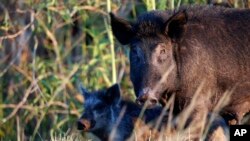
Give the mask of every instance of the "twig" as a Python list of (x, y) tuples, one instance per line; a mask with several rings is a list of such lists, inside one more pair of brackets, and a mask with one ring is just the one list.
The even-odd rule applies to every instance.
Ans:
[[(46, 108), (48, 108), (48, 105), (45, 105), (41, 106), (41, 105), (37, 107), (28, 105), (23, 105), (19, 108), (22, 109), (24, 109), (32, 111), (36, 108), (38, 108), (40, 110)], [(59, 101), (56, 101), (52, 103), (51, 106), (57, 106), (61, 107), (65, 109), (68, 109), (68, 105)], [(2, 104), (1, 103), (0, 108), (16, 108), (17, 106), (17, 104)]]
[(32, 21), (22, 29), (16, 33), (11, 35), (1, 36), (0, 38), (0, 42), (2, 42), (2, 40), (7, 39), (11, 39), (15, 38), (20, 35), (24, 32), (26, 31), (24, 30), (27, 30), (31, 25), (32, 23), (33, 25), (33, 21)]
[[(79, 111), (75, 109), (71, 110), (68, 109), (68, 105), (64, 103), (57, 101), (53, 102), (50, 106), (50, 107), (53, 106), (58, 106), (63, 108), (65, 109), (59, 110), (49, 110), (48, 113), (54, 114), (58, 113), (56, 114), (69, 114), (74, 115), (78, 117), (80, 116), (80, 115)], [(34, 112), (34, 109), (38, 109), (39, 111), (43, 111), (44, 109), (49, 107), (48, 105), (38, 106), (38, 107), (27, 105), (22, 105), (18, 107), (20, 108), (18, 109), (22, 109), (27, 110), (31, 112)], [(11, 108), (15, 109), (18, 105), (19, 104), (2, 104), (1, 106), (0, 104), (0, 108), (4, 109)]]
[[(68, 76), (64, 78), (62, 83), (56, 90), (53, 96), (52, 96), (47, 104), (47, 105), (49, 108), (52, 104), (54, 100), (58, 95), (65, 87), (67, 83), (69, 83), (70, 80), (72, 76), (76, 73), (80, 66), (81, 65), (76, 65), (78, 66), (74, 66), (73, 69)], [(39, 120), (38, 121), (33, 133), (32, 138), (31, 140), (33, 141), (42, 121), (47, 112), (43, 112)]]
[[(109, 17), (107, 19), (106, 17), (104, 18), (104, 22), (107, 32), (108, 32), (108, 36), (110, 44), (111, 55), (112, 61), (112, 83), (116, 83), (117, 81), (116, 63), (115, 52), (114, 41), (113, 37), (114, 39), (112, 32), (111, 27), (108, 23)], [(109, 0), (107, 0), (107, 12), (111, 12), (111, 1)]]
[(28, 96), (32, 93), (33, 90), (34, 92), (33, 87), (33, 82), (29, 87), (25, 93), (25, 94), (21, 102), (18, 103), (16, 107), (11, 113), (12, 114), (10, 114), (0, 122), (4, 122), (3, 123), (9, 120), (13, 117), (15, 116), (18, 111), (24, 104), (27, 100)]
[[(14, 57), (11, 61), (0, 74), (0, 77), (4, 75), (12, 65), (13, 65), (20, 55), (24, 47), (24, 44), (27, 43), (30, 37), (30, 36), (24, 41), (25, 42), (21, 44), (19, 49), (18, 50), (16, 55), (15, 58)], [(32, 21), (26, 26), (25, 27), (23, 30), (21, 30), (17, 33), (13, 35), (4, 36), (0, 37), (0, 45), (3, 39), (5, 39), (14, 38), (24, 33), (25, 30), (33, 24), (34, 20)], [(32, 13), (31, 16), (33, 16), (36, 14)]]
[[(36, 18), (39, 23), (44, 30), (49, 39), (52, 41), (54, 51), (56, 55), (56, 61), (61, 69), (62, 67), (63, 69), (62, 65), (60, 53), (60, 51), (57, 40), (55, 36), (53, 34), (48, 28), (43, 21), (39, 16), (36, 16)], [(60, 69), (59, 70), (60, 72)]]
[(20, 67), (13, 64), (12, 67), (16, 70), (18, 70), (16, 71), (22, 74), (31, 82), (32, 82), (32, 79), (30, 75), (24, 70)]
[[(106, 15), (107, 16), (108, 15), (107, 12), (104, 11), (97, 8), (98, 7), (88, 6), (78, 6), (77, 9), (80, 10), (87, 10), (91, 11), (102, 14), (102, 15)], [(73, 12), (72, 13), (73, 15)]]
[(69, 110), (71, 111), (67, 110), (51, 110), (47, 113), (56, 114), (69, 114), (74, 115), (78, 117), (80, 116), (80, 113), (76, 110)]

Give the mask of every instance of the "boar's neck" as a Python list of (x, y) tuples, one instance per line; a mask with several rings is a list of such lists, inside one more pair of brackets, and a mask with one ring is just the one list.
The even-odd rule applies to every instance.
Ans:
[(136, 117), (135, 118), (139, 116), (141, 109), (138, 105), (131, 101), (123, 100), (122, 100), (120, 104), (120, 108), (123, 109), (121, 108), (126, 107), (125, 115), (132, 117)]

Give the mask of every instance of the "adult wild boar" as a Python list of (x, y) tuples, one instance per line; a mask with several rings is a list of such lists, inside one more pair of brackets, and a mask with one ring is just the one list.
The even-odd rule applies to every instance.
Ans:
[(195, 112), (200, 113), (207, 110), (211, 111), (226, 91), (231, 92), (231, 100), (225, 107), (222, 112), (226, 114), (231, 115), (239, 122), (245, 113), (249, 112), (250, 98), (250, 9), (238, 9), (213, 6), (191, 6), (189, 7), (182, 7), (178, 10), (156, 11), (149, 12), (139, 16), (136, 22), (132, 23), (111, 14), (111, 23), (113, 34), (121, 44), (125, 45), (130, 44), (130, 77), (132, 81), (137, 98), (137, 103), (143, 103), (148, 100), (149, 105), (154, 105), (159, 101), (163, 103), (170, 95), (175, 94), (175, 110), (177, 114), (184, 109), (190, 102), (198, 89), (199, 95)]

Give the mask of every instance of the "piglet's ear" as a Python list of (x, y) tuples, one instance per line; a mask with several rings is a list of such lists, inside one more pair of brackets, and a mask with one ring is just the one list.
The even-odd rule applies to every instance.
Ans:
[(129, 44), (133, 36), (132, 27), (132, 25), (127, 21), (123, 19), (117, 17), (112, 13), (110, 13), (111, 24), (112, 30), (114, 35), (120, 43), (124, 45)]
[(82, 94), (85, 100), (86, 99), (90, 96), (90, 94), (87, 90), (86, 88), (85, 88), (81, 85), (80, 85), (80, 89)]
[(187, 14), (185, 10), (181, 11), (180, 11), (175, 14), (171, 17), (169, 19), (165, 24), (165, 34), (169, 36), (172, 40), (176, 40), (179, 39), (185, 30), (185, 24), (186, 24), (188, 19)]
[(119, 103), (120, 99), (120, 88), (118, 84), (115, 84), (113, 85), (107, 89), (106, 94), (106, 98), (107, 102), (111, 104), (112, 102), (112, 104), (116, 104)]

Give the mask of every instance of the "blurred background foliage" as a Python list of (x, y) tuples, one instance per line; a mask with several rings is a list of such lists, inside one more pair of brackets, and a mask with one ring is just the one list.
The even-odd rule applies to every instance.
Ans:
[[(124, 97), (134, 98), (132, 85), (129, 78), (129, 69), (128, 54), (129, 48), (123, 47), (115, 40), (110, 29), (108, 12), (113, 12), (121, 17), (133, 20), (140, 14), (144, 12), (156, 9), (172, 9), (185, 4), (205, 4), (213, 2), (226, 2), (221, 0), (216, 1), (196, 0), (88, 0), (1, 0), (0, 3), (0, 140), (15, 140), (19, 141), (28, 140), (57, 140), (57, 137), (67, 140), (79, 139), (79, 136), (69, 138), (65, 135), (81, 134), (75, 130), (75, 125), (76, 121), (83, 111), (82, 106), (83, 100), (78, 88), (79, 83), (90, 90), (95, 90), (109, 86), (116, 82), (120, 83)], [(229, 0), (229, 4), (236, 7), (248, 7), (248, 1), (244, 0), (235, 1)]]

